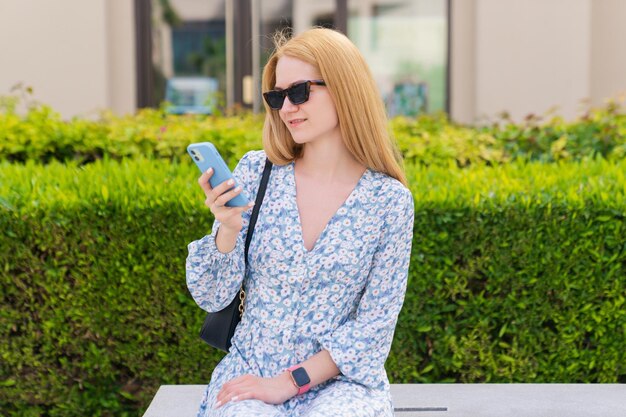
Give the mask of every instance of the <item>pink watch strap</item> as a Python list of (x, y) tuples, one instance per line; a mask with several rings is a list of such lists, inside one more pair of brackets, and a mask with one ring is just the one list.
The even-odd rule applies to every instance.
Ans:
[[(293, 376), (291, 376), (292, 378), (292, 380), (298, 389), (299, 389), (297, 395), (301, 395), (307, 392), (310, 388), (310, 383), (308, 383), (301, 387), (298, 387), (295, 380), (294, 381)], [(299, 365), (295, 365), (287, 369), (290, 373), (294, 370), (301, 367)]]

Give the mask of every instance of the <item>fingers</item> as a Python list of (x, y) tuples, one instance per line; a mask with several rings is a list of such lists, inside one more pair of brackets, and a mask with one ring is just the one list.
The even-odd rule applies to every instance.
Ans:
[(229, 207), (225, 206), (222, 208), (217, 208), (220, 212), (217, 216), (214, 211), (214, 216), (219, 217), (221, 223), (226, 222), (232, 218), (236, 217), (240, 217), (243, 212), (248, 210), (255, 204), (250, 202), (248, 206), (236, 207)]
[[(213, 174), (213, 169), (211, 167), (198, 178), (198, 183), (206, 195), (205, 204), (208, 207), (216, 214), (215, 211), (225, 206), (227, 202), (234, 198), (242, 192), (242, 186), (232, 187), (235, 183), (232, 178), (219, 184), (215, 188), (211, 187), (209, 180)], [(239, 207), (236, 212), (239, 214), (246, 210), (255, 204), (249, 202), (248, 206)]]
[(233, 187), (235, 183), (233, 178), (232, 180), (232, 178), (228, 180), (223, 182), (216, 186), (213, 190), (214, 195), (219, 196), (220, 196)]
[(208, 196), (212, 188), (209, 182), (209, 180), (213, 174), (213, 170), (214, 169), (210, 168), (202, 174), (198, 179), (198, 183), (205, 193)]
[(231, 401), (240, 401), (255, 398), (255, 396), (251, 382), (246, 376), (244, 376), (232, 380), (224, 384), (216, 397), (216, 402), (213, 408), (217, 408)]
[(241, 193), (243, 187), (239, 186), (229, 191), (222, 193), (218, 193), (218, 188), (224, 184), (220, 184), (220, 186), (216, 187), (213, 192), (214, 195), (220, 195), (213, 202), (214, 205), (218, 207), (222, 207), (226, 205), (226, 203)]
[(250, 202), (244, 206), (237, 206), (229, 207), (225, 204), (238, 193), (234, 193), (234, 195), (229, 195), (222, 199), (213, 200), (210, 196), (205, 201), (205, 205), (210, 208), (213, 213), (221, 222), (232, 217), (241, 215), (243, 212), (248, 210), (254, 206), (254, 202)]
[(237, 401), (241, 401), (255, 398), (255, 396), (253, 392), (243, 392), (239, 394), (232, 397), (231, 397), (230, 401), (234, 401), (233, 402)]
[(219, 184), (219, 185), (214, 188), (210, 185), (209, 181), (213, 174), (213, 168), (209, 168), (208, 170), (201, 175), (198, 179), (198, 183), (205, 193), (208, 198), (212, 191), (215, 196), (219, 196), (229, 189), (234, 185), (234, 181), (232, 178)]

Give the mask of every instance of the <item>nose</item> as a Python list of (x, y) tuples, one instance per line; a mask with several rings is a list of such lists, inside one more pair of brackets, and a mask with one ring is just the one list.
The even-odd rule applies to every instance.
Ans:
[(297, 111), (299, 109), (299, 105), (295, 105), (290, 101), (288, 97), (285, 97), (281, 111), (286, 112), (288, 113)]

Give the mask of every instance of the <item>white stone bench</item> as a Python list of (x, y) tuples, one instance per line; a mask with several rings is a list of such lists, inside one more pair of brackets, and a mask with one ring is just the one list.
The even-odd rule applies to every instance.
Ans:
[[(626, 385), (614, 384), (392, 384), (391, 393), (394, 400), (396, 417), (626, 417)], [(165, 385), (160, 387), (152, 402), (143, 417), (195, 417), (205, 385)]]

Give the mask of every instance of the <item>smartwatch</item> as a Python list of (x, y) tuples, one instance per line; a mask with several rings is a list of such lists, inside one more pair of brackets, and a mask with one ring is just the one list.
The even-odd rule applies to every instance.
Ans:
[(298, 389), (297, 395), (305, 394), (310, 388), (310, 378), (308, 374), (304, 368), (298, 365), (287, 368), (290, 373), (292, 380)]

